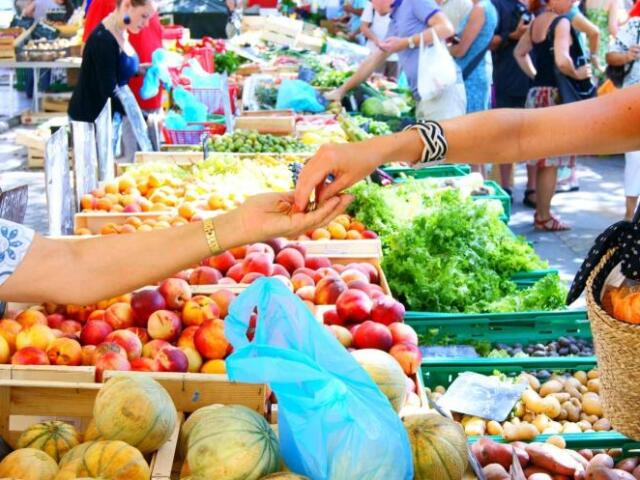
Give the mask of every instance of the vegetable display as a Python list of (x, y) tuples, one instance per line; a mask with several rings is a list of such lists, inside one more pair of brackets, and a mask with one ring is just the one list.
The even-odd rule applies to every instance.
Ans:
[(353, 71), (346, 71), (326, 70), (317, 74), (311, 82), (312, 85), (316, 87), (327, 88), (336, 88), (341, 86), (353, 73)]
[(250, 153), (268, 152), (271, 153), (300, 152), (309, 151), (309, 147), (299, 141), (295, 138), (286, 136), (277, 136), (269, 134), (259, 134), (258, 132), (249, 130), (237, 130), (233, 133), (213, 137), (209, 143), (209, 147), (212, 151), (219, 152)]

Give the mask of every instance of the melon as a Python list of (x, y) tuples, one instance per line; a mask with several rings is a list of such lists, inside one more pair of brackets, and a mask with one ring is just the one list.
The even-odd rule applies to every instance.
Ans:
[(449, 419), (436, 414), (420, 414), (404, 417), (403, 422), (408, 434), (411, 447), (414, 465), (414, 480), (423, 480), (439, 479), (446, 480), (460, 480), (468, 467), (467, 446), (467, 440), (463, 430), (460, 425)]
[(185, 458), (187, 449), (189, 435), (194, 426), (208, 416), (210, 413), (223, 406), (222, 404), (212, 404), (198, 409), (191, 413), (182, 426), (180, 431), (177, 451), (181, 458)]
[(257, 480), (280, 469), (279, 443), (273, 431), (265, 419), (254, 411), (246, 407), (234, 405), (221, 407), (210, 413), (192, 428), (188, 441), (187, 459), (191, 475), (195, 478), (209, 478), (219, 480)]
[(159, 383), (149, 376), (145, 375), (119, 375), (110, 379), (101, 389), (96, 398), (93, 411), (96, 427), (101, 437), (107, 440), (118, 440), (123, 441), (135, 447), (143, 453), (150, 453), (158, 449), (169, 439), (177, 423), (177, 413), (170, 395)]
[(102, 439), (100, 434), (97, 429), (95, 419), (92, 418), (87, 426), (83, 437), (83, 441), (86, 442), (98, 440)]
[(33, 448), (26, 448), (16, 450), (5, 457), (0, 464), (0, 477), (16, 478), (22, 480), (53, 480), (58, 472), (58, 465), (48, 454), (40, 450)]
[(67, 453), (60, 462), (60, 471), (54, 480), (75, 480), (82, 477), (99, 478), (109, 480), (149, 480), (151, 473), (148, 465), (141, 452), (135, 448), (121, 441), (104, 441), (88, 442), (78, 445)]
[(63, 455), (80, 443), (80, 436), (75, 427), (67, 423), (59, 421), (46, 421), (44, 422), (35, 424), (26, 429), (20, 436), (17, 442), (17, 448), (35, 448), (46, 453), (58, 464)]
[(304, 476), (299, 475), (289, 472), (277, 472), (272, 474), (271, 474), (264, 477), (260, 480), (309, 480), (309, 478)]
[(399, 363), (389, 354), (381, 350), (371, 349), (363, 349), (352, 352), (353, 356), (360, 365), (369, 375), (382, 392), (388, 399), (396, 412), (400, 411), (405, 402), (407, 394), (405, 374)]

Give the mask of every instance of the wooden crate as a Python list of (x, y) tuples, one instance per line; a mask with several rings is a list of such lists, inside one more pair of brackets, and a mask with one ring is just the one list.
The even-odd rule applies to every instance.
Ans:
[(285, 135), (294, 135), (296, 128), (295, 116), (253, 116), (241, 116), (236, 119), (235, 125), (236, 129), (240, 129), (255, 130), (262, 134)]
[(47, 121), (57, 119), (60, 117), (66, 117), (66, 115), (62, 115), (56, 112), (33, 112), (29, 110), (22, 113), (21, 116), (21, 125), (38, 125), (42, 123), (49, 122)]
[(198, 163), (203, 160), (203, 152), (192, 151), (190, 152), (136, 152), (134, 161), (137, 163), (162, 162), (176, 163), (189, 164)]
[(349, 258), (353, 259), (364, 258), (382, 258), (382, 247), (379, 239), (363, 239), (361, 240), (324, 240), (292, 241), (292, 243), (298, 243), (304, 245), (309, 256), (327, 256), (333, 258)]
[(45, 112), (54, 112), (67, 113), (69, 105), (70, 95), (64, 94), (56, 94), (54, 95), (44, 95), (42, 101), (42, 110)]
[(44, 152), (46, 145), (46, 143), (50, 135), (50, 131), (49, 133), (42, 129), (32, 130), (27, 130), (19, 129), (16, 133), (15, 143), (27, 147), (27, 148)]
[[(9, 60), (16, 61), (16, 48), (20, 47), (26, 40), (34, 29), (36, 25), (35, 23), (33, 26), (28, 29), (24, 29), (17, 27), (12, 27), (0, 30), (0, 34), (3, 32), (10, 35), (12, 36), (0, 37), (0, 60)], [(19, 34), (14, 37), (15, 34)]]
[(40, 169), (44, 168), (44, 151), (38, 150), (39, 149), (28, 148), (27, 161), (27, 167), (30, 169)]

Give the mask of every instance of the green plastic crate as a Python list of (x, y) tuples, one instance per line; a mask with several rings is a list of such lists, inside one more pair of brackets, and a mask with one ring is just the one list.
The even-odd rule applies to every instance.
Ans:
[(509, 219), (511, 215), (511, 197), (507, 193), (497, 182), (490, 180), (484, 180), (484, 186), (491, 189), (496, 193), (488, 195), (473, 195), (474, 200), (491, 200), (495, 199), (500, 201), (503, 207), (504, 214)]
[[(609, 449), (618, 448), (622, 449), (624, 454), (629, 455), (636, 451), (640, 450), (640, 443), (628, 438), (621, 434), (615, 431), (608, 431), (606, 432), (589, 432), (565, 434), (560, 434), (565, 440), (568, 448), (576, 450), (585, 449)], [(551, 435), (539, 435), (532, 441), (541, 442), (545, 442)], [(508, 443), (500, 436), (487, 436), (494, 441), (501, 443)], [(469, 444), (474, 444), (480, 437), (468, 437)]]
[(471, 314), (451, 314), (408, 312), (405, 321), (414, 328), (419, 335), (424, 335), (430, 332), (435, 342), (440, 338), (446, 337), (460, 344), (464, 344), (473, 341), (486, 341), (492, 343), (532, 343), (552, 341), (562, 336), (570, 336), (578, 338), (591, 338), (591, 330), (586, 310), (566, 310), (568, 311), (544, 312), (505, 313)]
[(536, 357), (508, 358), (423, 358), (422, 365), (422, 376), (424, 386), (430, 388), (440, 385), (448, 387), (459, 374), (465, 372), (473, 372), (486, 375), (490, 375), (497, 371), (510, 376), (516, 376), (521, 373), (541, 370), (558, 371), (590, 370), (596, 367), (597, 363), (596, 356), (590, 357), (558, 357), (540, 358)]
[(543, 269), (539, 270), (535, 270), (524, 272), (520, 272), (515, 274), (511, 276), (511, 280), (515, 282), (517, 286), (521, 289), (531, 287), (540, 280), (550, 274), (557, 274), (559, 273), (557, 269)]
[(409, 167), (383, 167), (383, 170), (388, 174), (396, 177), (402, 174), (418, 179), (429, 178), (455, 177), (466, 176), (471, 172), (470, 166), (462, 164), (456, 165), (438, 165), (416, 169)]

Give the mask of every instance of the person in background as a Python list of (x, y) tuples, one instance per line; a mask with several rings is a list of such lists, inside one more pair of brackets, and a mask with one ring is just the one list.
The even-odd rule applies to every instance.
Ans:
[[(368, 79), (370, 75), (394, 53), (398, 53), (398, 66), (405, 74), (415, 97), (418, 98), (417, 89), (419, 49), (421, 36), (426, 45), (431, 45), (434, 30), (440, 39), (446, 39), (454, 35), (454, 31), (452, 25), (433, 0), (409, 0), (395, 1), (392, 5), (392, 0), (381, 0), (391, 5), (391, 21), (386, 39), (380, 43), (380, 50), (369, 55), (361, 64), (356, 72), (340, 87), (326, 94), (328, 100), (339, 101), (352, 89)], [(450, 118), (464, 113), (465, 96), (463, 83), (459, 83), (449, 88), (439, 99), (439, 104), (420, 102), (416, 110), (416, 118), (428, 118), (435, 119)]]
[[(514, 51), (515, 57), (520, 67), (532, 80), (532, 85), (528, 93), (526, 107), (535, 109), (549, 107), (561, 103), (555, 73), (555, 68), (568, 77), (578, 80), (591, 78), (590, 64), (577, 68), (570, 54), (570, 47), (572, 42), (571, 23), (564, 15), (571, 7), (571, 0), (550, 0), (545, 10), (533, 20), (526, 34), (521, 37)], [(551, 213), (551, 203), (556, 187), (558, 167), (575, 164), (575, 156), (563, 156), (559, 157), (547, 157), (534, 161), (537, 167), (536, 184), (536, 211), (534, 217), (535, 230), (546, 231), (556, 231), (569, 230), (568, 226)], [(535, 66), (530, 54), (532, 51), (535, 58)], [(555, 128), (556, 124), (548, 127)]]
[(360, 34), (361, 18), (367, 3), (367, 0), (346, 0), (343, 7), (345, 13), (349, 15), (349, 18), (347, 27), (349, 40), (364, 44), (364, 37)]
[[(526, 32), (534, 16), (528, 10), (527, 5), (519, 0), (492, 0), (498, 13), (498, 21), (491, 46), (493, 61), (493, 80), (495, 96), (495, 108), (524, 108), (529, 87), (530, 80), (519, 67), (515, 59), (514, 51), (518, 41)], [(513, 164), (503, 164), (499, 166), (501, 185), (511, 197), (513, 188)], [(523, 203), (527, 204), (528, 195), (536, 191), (527, 189), (524, 194)], [(536, 168), (528, 165), (527, 170)]]
[[(606, 56), (607, 63), (613, 66), (623, 66), (629, 70), (623, 81), (623, 88), (628, 88), (634, 85), (640, 84), (640, 43), (640, 18), (632, 17), (626, 24), (621, 27)], [(625, 220), (631, 220), (637, 207), (640, 190), (640, 150), (625, 152), (624, 188), (626, 199)]]
[(459, 31), (461, 22), (467, 17), (473, 6), (473, 0), (437, 0), (442, 11), (450, 21), (455, 31)]
[(226, 4), (229, 11), (229, 18), (227, 22), (226, 29), (226, 34), (227, 38), (231, 38), (235, 36), (240, 34), (242, 21), (243, 0), (226, 0)]
[[(380, 44), (386, 38), (389, 26), (391, 20), (390, 16), (391, 8), (388, 2), (380, 0), (370, 0), (366, 5), (362, 14), (360, 31), (366, 39), (366, 46), (372, 54), (380, 48)], [(377, 73), (384, 73), (389, 77), (397, 77), (397, 55), (395, 54), (387, 59), (386, 66), (377, 69)]]
[[(584, 6), (586, 17), (599, 29), (599, 40), (598, 49), (590, 52), (596, 56), (599, 67), (603, 67), (606, 63), (605, 56), (609, 49), (610, 38), (615, 38), (618, 32), (618, 9), (617, 0), (585, 0)], [(597, 78), (601, 81), (605, 80), (604, 70), (595, 71)]]

